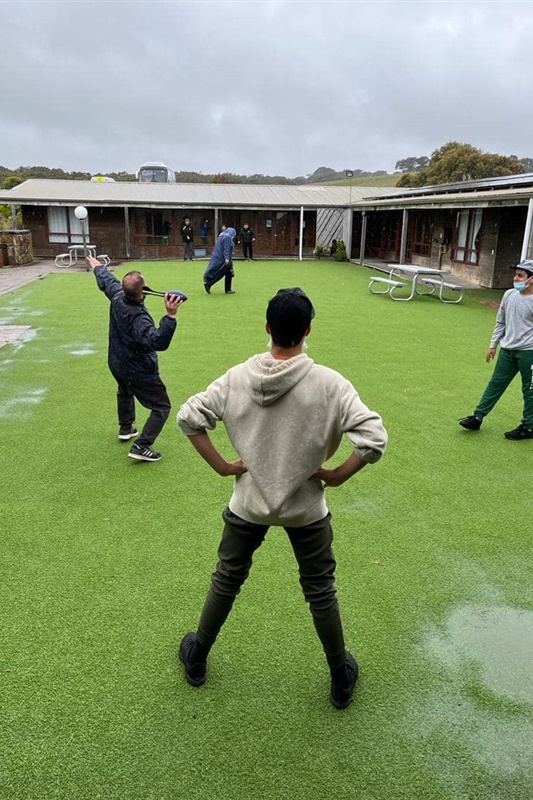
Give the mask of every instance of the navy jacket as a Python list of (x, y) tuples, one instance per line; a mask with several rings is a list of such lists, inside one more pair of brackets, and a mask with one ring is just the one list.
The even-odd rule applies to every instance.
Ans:
[(127, 380), (148, 381), (159, 376), (157, 351), (165, 351), (169, 346), (177, 326), (176, 320), (166, 316), (161, 319), (158, 329), (145, 306), (144, 300), (133, 300), (126, 297), (119, 280), (103, 266), (95, 268), (94, 273), (99, 289), (104, 292), (110, 301), (108, 362), (110, 370), (116, 375)]

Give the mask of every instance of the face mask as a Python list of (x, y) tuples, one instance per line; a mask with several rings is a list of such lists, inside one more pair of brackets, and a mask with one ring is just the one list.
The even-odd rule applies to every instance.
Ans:
[(514, 288), (520, 292), (522, 292), (526, 289), (528, 288), (528, 284), (526, 282), (522, 281), (516, 281), (518, 282), (514, 282)]

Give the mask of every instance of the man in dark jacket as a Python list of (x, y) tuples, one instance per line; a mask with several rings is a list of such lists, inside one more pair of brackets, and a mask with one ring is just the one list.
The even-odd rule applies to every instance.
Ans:
[(185, 218), (181, 229), (181, 233), (184, 250), (184, 260), (193, 260), (194, 252), (194, 247), (193, 243), (194, 239), (194, 233), (189, 217)]
[(238, 239), (242, 243), (243, 251), (244, 260), (253, 260), (253, 245), (255, 241), (253, 230), (250, 228), (248, 223), (245, 223), (239, 231)]
[[(177, 295), (166, 294), (164, 300), (166, 312), (157, 328), (144, 303), (145, 280), (139, 271), (128, 272), (121, 282), (96, 259), (89, 256), (88, 261), (94, 273), (99, 289), (104, 292), (110, 301), (108, 365), (118, 385), (117, 402), (119, 425), (119, 440), (124, 441), (140, 436), (132, 446), (128, 456), (136, 460), (149, 462), (161, 460), (161, 454), (152, 450), (151, 446), (161, 431), (170, 413), (171, 405), (166, 388), (159, 375), (157, 351), (162, 351), (168, 348), (177, 327), (176, 313), (183, 300)], [(135, 415), (135, 398), (151, 412), (140, 435), (134, 427)]]
[(235, 294), (231, 287), (234, 274), (232, 261), (234, 245), (234, 240), (236, 233), (235, 228), (229, 227), (220, 233), (216, 241), (215, 246), (208, 265), (203, 277), (205, 291), (209, 294), (212, 286), (224, 277), (225, 281), (225, 294)]

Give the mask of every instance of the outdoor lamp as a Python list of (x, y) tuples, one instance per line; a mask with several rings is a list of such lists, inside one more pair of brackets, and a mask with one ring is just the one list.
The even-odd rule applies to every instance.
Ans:
[[(86, 231), (85, 222), (87, 218), (88, 214), (87, 209), (83, 206), (79, 206), (74, 209), (74, 215), (80, 222), (81, 229), (82, 233), (82, 239), (85, 259), (87, 259), (88, 255), (87, 245), (86, 240)], [(86, 269), (90, 269), (89, 267)]]

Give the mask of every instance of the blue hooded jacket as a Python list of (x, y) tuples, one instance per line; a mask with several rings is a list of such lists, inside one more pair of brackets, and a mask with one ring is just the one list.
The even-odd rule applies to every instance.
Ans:
[(219, 268), (228, 259), (231, 263), (234, 247), (234, 239), (236, 235), (236, 229), (229, 227), (219, 235), (216, 241), (214, 249), (209, 262), (208, 269), (213, 268)]

